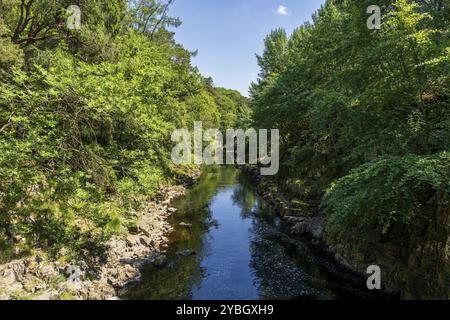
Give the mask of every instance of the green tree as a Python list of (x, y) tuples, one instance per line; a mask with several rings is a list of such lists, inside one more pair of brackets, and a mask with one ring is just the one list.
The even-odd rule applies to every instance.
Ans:
[[(329, 0), (313, 17), (313, 21), (297, 28), (285, 44), (276, 46), (273, 41), (266, 41), (265, 56), (278, 58), (260, 59), (261, 74), (258, 83), (252, 86), (252, 102), (255, 125), (259, 127), (273, 127), (281, 129), (281, 181), (294, 177), (311, 192), (297, 196), (308, 196), (310, 201), (321, 201), (327, 214), (329, 241), (352, 256), (371, 250), (389, 270), (392, 288), (407, 282), (403, 296), (443, 296), (443, 250), (432, 251), (432, 247), (444, 248), (447, 239), (448, 187), (450, 172), (446, 164), (450, 138), (449, 74), (449, 32), (448, 7), (439, 1), (365, 1)], [(366, 25), (367, 15), (366, 11), (369, 4), (378, 4), (384, 13), (382, 29), (370, 31)], [(386, 259), (386, 251), (403, 248), (395, 239), (410, 245), (403, 257)], [(425, 268), (418, 270), (417, 265), (427, 266), (437, 263), (431, 276), (423, 277)], [(271, 67), (267, 61), (283, 61), (282, 67)], [(407, 269), (410, 275), (406, 278), (397, 272), (398, 269)], [(420, 283), (421, 293), (413, 289), (413, 283)], [(280, 33), (276, 31), (268, 39)], [(418, 248), (427, 248), (420, 253)]]

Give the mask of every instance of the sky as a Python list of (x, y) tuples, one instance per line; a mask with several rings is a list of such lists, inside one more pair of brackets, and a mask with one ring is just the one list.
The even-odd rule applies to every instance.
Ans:
[(273, 29), (282, 27), (289, 33), (306, 21), (310, 20), (313, 14), (326, 0), (176, 0), (170, 11), (171, 16), (180, 18), (183, 23), (176, 31), (175, 39), (190, 51), (198, 50), (198, 55), (192, 60), (204, 76), (213, 78), (215, 85), (237, 90), (247, 97), (249, 87), (252, 81), (256, 80), (259, 70), (256, 59), (254, 54), (261, 54), (264, 48), (263, 41), (266, 35)]

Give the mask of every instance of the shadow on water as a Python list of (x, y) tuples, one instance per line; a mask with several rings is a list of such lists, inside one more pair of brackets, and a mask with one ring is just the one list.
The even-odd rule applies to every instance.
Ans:
[[(182, 198), (172, 205), (179, 210), (170, 220), (175, 229), (171, 234), (167, 253), (168, 263), (162, 270), (150, 265), (144, 269), (142, 283), (128, 292), (124, 298), (133, 299), (191, 299), (200, 300), (297, 299), (301, 300), (320, 299), (374, 298), (368, 291), (363, 289), (364, 280), (347, 273), (316, 249), (305, 239), (293, 239), (285, 232), (273, 209), (258, 195), (250, 180), (233, 167), (214, 167), (208, 169), (202, 176), (197, 185)], [(185, 257), (179, 252), (195, 252), (195, 255)]]

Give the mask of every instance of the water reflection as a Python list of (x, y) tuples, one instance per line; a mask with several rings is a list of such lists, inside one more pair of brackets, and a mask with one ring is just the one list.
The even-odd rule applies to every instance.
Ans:
[[(275, 214), (256, 193), (250, 181), (232, 167), (208, 168), (198, 183), (185, 197), (173, 203), (179, 210), (172, 218), (172, 224), (176, 227), (170, 238), (170, 245), (167, 254), (169, 263), (163, 270), (150, 266), (143, 272), (143, 282), (124, 298), (141, 299), (315, 299), (329, 299), (343, 297), (339, 281), (330, 276), (317, 256), (305, 242), (293, 239), (282, 232)], [(192, 250), (196, 252), (195, 256), (185, 257), (176, 254), (185, 250)], [(191, 224), (192, 228), (181, 227), (180, 223)]]

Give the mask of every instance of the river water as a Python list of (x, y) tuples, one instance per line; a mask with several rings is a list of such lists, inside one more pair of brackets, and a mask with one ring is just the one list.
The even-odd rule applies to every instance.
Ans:
[(273, 209), (258, 195), (250, 179), (234, 167), (213, 167), (204, 172), (197, 184), (183, 197), (173, 204), (179, 211), (171, 217), (171, 222), (175, 229), (170, 236), (167, 254), (168, 262), (164, 268), (149, 266), (144, 269), (142, 283), (128, 292), (125, 298), (138, 299), (250, 300), (263, 299), (344, 299), (356, 298), (369, 299), (374, 296), (364, 289), (365, 281), (343, 270), (322, 252), (312, 245), (309, 239), (293, 239), (285, 229)]

